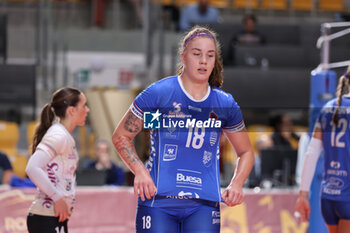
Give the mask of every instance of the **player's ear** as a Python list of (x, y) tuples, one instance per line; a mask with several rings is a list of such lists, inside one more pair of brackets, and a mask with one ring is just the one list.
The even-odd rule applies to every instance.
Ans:
[(184, 62), (185, 52), (184, 52), (180, 54), (181, 58), (181, 61), (184, 66), (185, 63)]
[(75, 107), (73, 106), (68, 106), (66, 110), (66, 116), (72, 116), (73, 115), (75, 111)]

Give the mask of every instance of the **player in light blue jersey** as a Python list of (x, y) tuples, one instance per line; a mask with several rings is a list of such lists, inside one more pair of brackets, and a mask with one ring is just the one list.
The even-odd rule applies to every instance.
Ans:
[[(231, 95), (218, 88), (222, 85), (222, 64), (219, 45), (213, 32), (204, 27), (194, 27), (183, 39), (179, 51), (181, 58), (177, 76), (165, 78), (151, 85), (136, 97), (134, 102), (117, 127), (113, 135), (113, 143), (122, 159), (135, 175), (134, 184), (134, 190), (135, 196), (139, 197), (136, 221), (136, 232), (165, 233), (197, 232), (206, 233), (220, 233), (220, 212), (219, 203), (223, 200), (229, 207), (242, 203), (244, 196), (242, 188), (252, 168), (254, 161), (253, 150), (246, 132), (240, 108)], [(235, 175), (230, 184), (222, 194), (220, 189), (219, 148), (219, 139), (222, 132), (226, 135), (240, 158)], [(142, 127), (151, 129), (151, 155), (145, 167), (141, 162), (132, 143), (133, 138), (141, 131)]]
[(310, 213), (310, 206), (308, 196), (310, 186), (318, 158), (322, 151), (324, 151), (324, 171), (321, 189), (321, 205), (322, 213), (330, 233), (341, 233), (350, 232), (350, 151), (350, 95), (349, 91), (350, 75), (350, 65), (347, 71), (339, 80), (337, 91), (337, 98), (330, 101), (324, 106), (316, 122), (313, 135), (305, 155), (305, 160), (302, 173), (299, 197), (296, 204), (296, 217), (303, 221), (308, 220)]

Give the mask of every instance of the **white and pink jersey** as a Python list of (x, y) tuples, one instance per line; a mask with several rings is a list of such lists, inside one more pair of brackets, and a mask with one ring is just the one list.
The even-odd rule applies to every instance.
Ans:
[[(37, 148), (49, 154), (52, 158), (44, 170), (48, 178), (57, 189), (57, 193), (64, 196), (70, 209), (72, 210), (75, 200), (75, 191), (76, 179), (75, 172), (77, 168), (79, 157), (76, 149), (75, 142), (72, 136), (61, 123), (55, 123), (47, 131)], [(38, 192), (29, 210), (29, 213), (47, 216), (54, 216), (54, 202), (50, 197), (40, 190), (38, 188)]]

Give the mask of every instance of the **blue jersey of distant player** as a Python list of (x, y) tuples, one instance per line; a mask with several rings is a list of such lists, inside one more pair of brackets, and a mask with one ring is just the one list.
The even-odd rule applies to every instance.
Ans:
[(350, 179), (349, 175), (350, 169), (350, 97), (343, 97), (341, 106), (339, 109), (339, 119), (337, 127), (332, 123), (332, 118), (336, 104), (336, 99), (329, 101), (323, 108), (318, 119), (318, 124), (320, 124), (322, 131), (322, 138), (324, 150), (325, 152), (324, 175), (322, 183), (322, 197), (327, 199), (339, 201), (349, 201), (350, 191)]
[[(219, 140), (222, 129), (231, 132), (240, 131), (245, 127), (240, 109), (232, 96), (217, 88), (208, 88), (206, 96), (201, 100), (195, 100), (187, 93), (182, 84), (181, 78), (177, 76), (172, 76), (154, 83), (137, 96), (131, 108), (132, 112), (141, 119), (143, 119), (144, 127), (154, 127), (151, 131), (151, 152), (149, 160), (146, 165), (157, 188), (157, 197), (168, 199), (176, 198), (199, 199), (217, 202), (221, 201), (219, 161)], [(146, 200), (142, 205), (155, 206), (165, 206), (153, 200)]]

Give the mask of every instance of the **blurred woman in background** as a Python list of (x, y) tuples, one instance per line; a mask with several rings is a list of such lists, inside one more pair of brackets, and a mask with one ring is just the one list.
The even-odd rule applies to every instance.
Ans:
[(29, 233), (37, 233), (41, 232), (50, 233), (68, 233), (67, 223), (72, 211), (75, 200), (75, 173), (79, 159), (72, 133), (76, 126), (80, 126), (84, 125), (89, 109), (86, 104), (86, 96), (80, 91), (73, 88), (66, 87), (58, 90), (53, 94), (51, 102), (45, 105), (42, 110), (40, 116), (40, 121), (34, 135), (32, 149), (32, 154), (25, 171), (38, 188), (38, 192), (30, 208), (27, 218), (27, 226)]
[(324, 172), (321, 189), (321, 207), (322, 213), (330, 233), (341, 233), (350, 232), (350, 182), (349, 178), (350, 168), (350, 107), (350, 95), (349, 91), (350, 85), (350, 65), (347, 72), (340, 78), (337, 89), (337, 97), (325, 104), (317, 120), (312, 137), (305, 156), (305, 160), (302, 172), (299, 196), (296, 205), (296, 217), (303, 221), (307, 221), (310, 215), (309, 191), (317, 161), (322, 151), (324, 151)]

